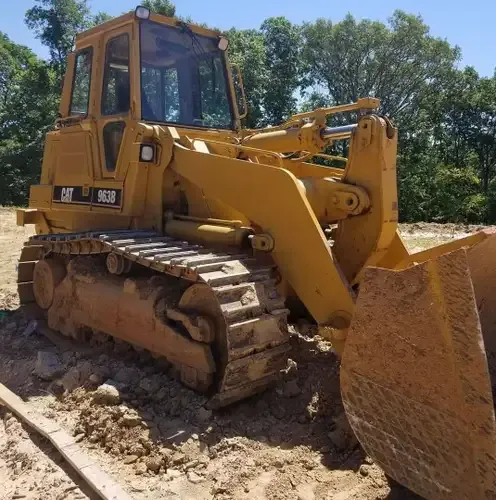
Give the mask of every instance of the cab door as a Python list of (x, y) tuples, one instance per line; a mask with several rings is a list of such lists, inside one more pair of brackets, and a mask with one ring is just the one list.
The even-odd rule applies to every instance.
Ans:
[(100, 165), (99, 179), (94, 183), (92, 202), (92, 210), (100, 211), (108, 209), (121, 210), (123, 205), (123, 186), (125, 175), (126, 160), (121, 153), (131, 133), (129, 123), (131, 116), (131, 85), (132, 63), (137, 64), (131, 57), (132, 24), (106, 33), (103, 38), (104, 64), (102, 73), (101, 96), (99, 104), (99, 114), (97, 122)]

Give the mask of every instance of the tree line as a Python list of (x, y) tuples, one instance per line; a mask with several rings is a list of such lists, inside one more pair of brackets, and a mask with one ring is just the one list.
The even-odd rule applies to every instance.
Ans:
[[(421, 17), (396, 10), (387, 23), (368, 20), (358, 21), (350, 14), (337, 24), (327, 19), (296, 25), (284, 17), (267, 18), (258, 29), (241, 30), (233, 28), (228, 31), (230, 57), (242, 70), (249, 108), (245, 126), (252, 128), (279, 123), (297, 111), (351, 102), (370, 95), (382, 99), (380, 112), (392, 118), (400, 130), (398, 164), (400, 217), (402, 221), (420, 221), (496, 223), (496, 75), (482, 78), (473, 67), (460, 68), (461, 50), (447, 41), (433, 36)], [(50, 53), (47, 60), (41, 59), (28, 48), (14, 42), (4, 33), (0, 33), (0, 204), (24, 204), (27, 199), (29, 185), (38, 181), (42, 158), (44, 136), (52, 127), (57, 115), (59, 96), (68, 52), (72, 50), (75, 34), (110, 18), (105, 12), (91, 13), (86, 0), (33, 0), (34, 4), (26, 13), (24, 21)], [(147, 0), (142, 3), (153, 11), (173, 16), (176, 8), (169, 0)], [(344, 117), (339, 117), (329, 124), (341, 124)], [(332, 147), (339, 152), (341, 144)]]

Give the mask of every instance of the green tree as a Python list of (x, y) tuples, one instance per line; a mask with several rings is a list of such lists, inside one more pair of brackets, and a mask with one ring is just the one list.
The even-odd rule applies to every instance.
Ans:
[(101, 11), (94, 15), (91, 20), (91, 24), (92, 26), (96, 26), (112, 19), (114, 17), (106, 13)]
[(488, 192), (489, 185), (496, 175), (496, 77), (480, 79), (477, 86), (477, 92), (475, 98), (475, 104), (474, 123), (472, 124), (470, 136), (470, 143), (478, 158), (478, 168), (482, 183), (482, 188), (485, 194)]
[(62, 82), (65, 71), (67, 55), (72, 50), (76, 34), (88, 28), (91, 24), (91, 18), (89, 9), (87, 5), (87, 0), (35, 0), (36, 5), (26, 12), (25, 21), (28, 27), (33, 30), (37, 38), (49, 49), (51, 61), (58, 76), (59, 82)]
[(168, 0), (145, 0), (140, 4), (147, 8), (152, 12), (164, 15), (170, 17), (175, 17), (176, 8), (174, 4)]
[(462, 71), (453, 69), (450, 73), (443, 91), (436, 102), (430, 101), (428, 105), (430, 109), (434, 138), (436, 142), (436, 147), (441, 161), (446, 164), (451, 164), (458, 168), (465, 165), (471, 152), (470, 138), (472, 134), (472, 128), (477, 125), (476, 96), (479, 83), (479, 76), (473, 68), (467, 68)]
[(313, 23), (305, 24), (303, 28), (303, 55), (307, 79), (306, 83), (310, 86), (319, 85), (324, 88), (333, 103), (346, 103), (354, 101), (361, 97), (371, 96), (381, 98), (382, 111), (397, 119), (415, 114), (419, 101), (430, 91), (435, 91), (435, 85), (460, 57), (459, 49), (451, 46), (446, 41), (432, 37), (429, 33), (429, 29), (419, 17), (396, 11), (391, 18), (387, 26), (380, 22), (365, 20), (358, 22), (350, 14), (341, 22), (334, 24), (330, 20), (320, 19)]
[(14, 43), (4, 34), (0, 32), (0, 122), (2, 126), (0, 130), (0, 204), (25, 204), (29, 184), (36, 182), (39, 175), (44, 137), (56, 118), (57, 102), (57, 95), (54, 90), (56, 83), (56, 76), (53, 70), (46, 62), (42, 61), (28, 48)]
[(284, 17), (274, 17), (264, 21), (261, 27), (265, 49), (265, 62), (267, 74), (266, 84), (263, 100), (265, 119), (268, 124), (278, 124), (295, 112), (297, 103), (295, 92), (300, 82), (300, 63), (301, 29), (290, 22)]
[(264, 117), (263, 104), (267, 78), (267, 70), (265, 64), (265, 54), (264, 39), (261, 33), (256, 30), (237, 30), (233, 28), (226, 33), (229, 40), (229, 57), (232, 62), (238, 64), (242, 73), (247, 100), (248, 108), (248, 114), (245, 120), (245, 126), (249, 128), (254, 128), (261, 125)]
[(452, 165), (446, 165), (442, 164), (437, 167), (434, 179), (435, 197), (432, 199), (433, 211), (431, 218), (443, 222), (465, 222), (472, 223), (485, 221), (487, 209), (487, 200), (480, 192), (480, 179), (474, 169), (469, 167), (460, 168)]

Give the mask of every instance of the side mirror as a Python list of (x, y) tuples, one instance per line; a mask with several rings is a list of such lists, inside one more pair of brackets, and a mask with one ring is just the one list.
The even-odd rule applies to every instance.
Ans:
[(231, 64), (233, 80), (235, 90), (237, 106), (238, 108), (239, 118), (242, 119), (246, 117), (248, 113), (248, 109), (241, 71), (237, 64)]

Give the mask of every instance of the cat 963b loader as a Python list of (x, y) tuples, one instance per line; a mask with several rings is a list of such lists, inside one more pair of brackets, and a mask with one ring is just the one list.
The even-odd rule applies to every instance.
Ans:
[[(318, 324), (320, 333), (331, 340), (341, 358), (341, 393), (349, 420), (363, 447), (390, 476), (426, 498), (495, 498), (495, 422), (490, 371), (496, 346), (495, 236), (488, 231), (410, 256), (397, 233), (398, 212), (396, 182), (397, 130), (389, 120), (377, 113), (379, 100), (367, 97), (354, 103), (294, 115), (282, 125), (256, 130), (240, 128), (246, 108), (240, 73), (227, 62), (227, 40), (216, 32), (152, 13), (140, 6), (134, 11), (79, 34), (68, 63), (55, 130), (47, 134), (40, 184), (31, 186), (29, 208), (18, 211), (18, 224), (36, 224), (36, 234), (23, 246), (17, 276), (21, 303), (34, 302), (45, 312), (49, 327), (76, 339), (100, 331), (129, 342), (167, 359), (185, 385), (209, 394), (211, 408), (226, 405), (265, 389), (286, 364), (288, 353), (288, 314), (304, 311)], [(310, 161), (321, 156), (326, 147), (337, 141), (347, 141), (349, 153), (339, 169)], [(327, 127), (328, 116), (350, 112), (358, 118), (347, 126)]]

